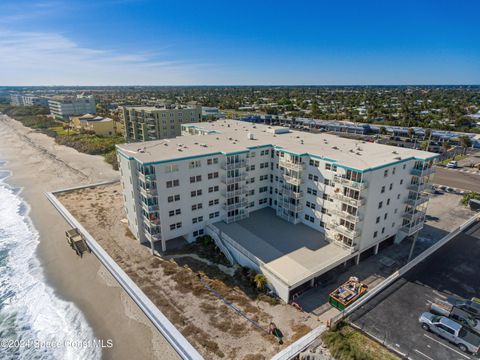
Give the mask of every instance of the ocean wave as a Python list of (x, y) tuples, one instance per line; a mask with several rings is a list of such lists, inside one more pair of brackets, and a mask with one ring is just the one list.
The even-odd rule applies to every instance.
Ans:
[(39, 241), (39, 235), (28, 217), (28, 205), (23, 202), (15, 189), (0, 181), (0, 346), (0, 359), (37, 359), (41, 360), (52, 359), (101, 359), (101, 351), (92, 331), (82, 313), (73, 303), (65, 301), (57, 297), (52, 287), (48, 285), (39, 260), (36, 256), (36, 251)]

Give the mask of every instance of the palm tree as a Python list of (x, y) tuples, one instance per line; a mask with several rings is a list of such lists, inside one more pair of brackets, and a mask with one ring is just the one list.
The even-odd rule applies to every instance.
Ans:
[(381, 135), (386, 135), (387, 133), (386, 129), (383, 125), (381, 128), (380, 126), (379, 133)]
[(264, 290), (267, 283), (267, 281), (266, 277), (262, 274), (257, 274), (254, 279), (255, 284), (258, 290)]
[(472, 142), (470, 138), (468, 136), (464, 135), (459, 137), (458, 136), (458, 140), (460, 144), (460, 145), (462, 148), (464, 153), (466, 153), (467, 148), (471, 147), (472, 146)]
[(411, 140), (415, 134), (415, 132), (413, 128), (408, 128), (408, 136)]

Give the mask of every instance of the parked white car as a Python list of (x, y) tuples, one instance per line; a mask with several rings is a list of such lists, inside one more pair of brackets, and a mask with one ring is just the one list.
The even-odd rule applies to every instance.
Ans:
[(458, 162), (456, 161), (451, 161), (447, 164), (447, 168), (457, 168), (458, 166)]

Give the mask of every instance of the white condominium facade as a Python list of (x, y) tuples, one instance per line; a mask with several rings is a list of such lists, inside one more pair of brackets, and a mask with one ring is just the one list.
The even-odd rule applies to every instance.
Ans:
[(394, 236), (397, 242), (421, 229), (424, 222), (428, 196), (429, 180), (434, 171), (434, 160), (437, 155), (432, 153), (341, 138), (327, 134), (314, 134), (230, 120), (223, 120), (213, 123), (190, 124), (182, 125), (184, 136), (158, 141), (117, 145), (128, 226), (140, 242), (160, 243), (163, 250), (167, 248), (169, 240), (182, 237), (190, 241), (203, 234), (207, 225), (220, 221), (231, 223), (249, 217), (254, 211), (270, 206), (278, 216), (294, 224), (302, 223), (318, 231), (329, 241), (343, 248), (360, 253)]
[(12, 94), (10, 95), (11, 101), (11, 105), (18, 106), (48, 106), (48, 99), (44, 97), (36, 96), (34, 95)]
[(202, 121), (202, 113), (201, 106), (194, 105), (190, 106), (165, 107), (145, 106), (125, 106), (120, 109), (120, 116), (124, 124), (125, 132), (125, 137), (128, 142), (132, 142), (156, 140), (175, 137), (181, 135), (181, 125), (187, 123), (193, 123)]
[(62, 96), (54, 98), (49, 99), (48, 102), (51, 114), (56, 118), (66, 120), (71, 116), (75, 116), (87, 114), (96, 114), (96, 104), (95, 99), (93, 95), (79, 95), (74, 97), (70, 96)]

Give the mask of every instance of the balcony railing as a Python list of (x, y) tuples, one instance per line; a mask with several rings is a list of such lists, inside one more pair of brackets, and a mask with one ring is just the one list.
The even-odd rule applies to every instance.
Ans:
[(285, 202), (283, 201), (279, 203), (282, 208), (290, 210), (294, 212), (298, 212), (303, 211), (304, 207), (303, 204), (297, 203), (299, 204), (294, 204), (289, 202)]
[(358, 215), (354, 215), (348, 213), (348, 212), (335, 208), (331, 208), (333, 209), (328, 209), (328, 211), (335, 215), (340, 217), (351, 222), (357, 222), (361, 221), (361, 217)]
[(144, 233), (148, 240), (155, 242), (156, 241), (160, 241), (162, 239), (161, 234), (162, 233), (151, 234), (147, 231), (144, 232)]
[(418, 192), (427, 191), (431, 188), (431, 185), (428, 183), (424, 183), (422, 184), (418, 183), (414, 183), (407, 186), (407, 189)]
[(242, 172), (242, 173), (239, 174), (234, 176), (229, 177), (225, 176), (222, 176), (222, 183), (229, 185), (234, 183), (244, 181), (246, 177), (246, 174)]
[(160, 220), (159, 218), (155, 219), (151, 219), (146, 216), (143, 216), (143, 221), (147, 226), (151, 228), (158, 227), (160, 226)]
[(284, 181), (291, 184), (298, 186), (302, 184), (303, 182), (304, 181), (300, 178), (293, 177), (285, 174), (283, 176)]
[(240, 188), (232, 190), (223, 190), (221, 193), (222, 196), (228, 198), (230, 197), (244, 195), (247, 191), (246, 187), (244, 186), (240, 187)]
[(140, 191), (140, 193), (146, 197), (157, 196), (158, 194), (158, 192), (156, 188), (152, 188), (146, 189), (142, 187), (139, 187)]
[(224, 210), (229, 211), (246, 207), (248, 203), (246, 199), (241, 199), (239, 202), (231, 204), (223, 204), (222, 207)]
[(246, 166), (246, 161), (244, 160), (239, 160), (241, 161), (229, 163), (225, 162), (224, 161), (221, 165), (221, 168), (225, 170), (232, 170), (244, 167)]
[(244, 219), (248, 217), (248, 212), (244, 212), (236, 215), (231, 216), (227, 216), (226, 221), (228, 223), (236, 222)]
[(346, 178), (339, 175), (335, 175), (334, 178), (334, 182), (342, 185), (345, 186), (360, 190), (367, 188), (368, 186), (366, 181), (359, 182), (349, 179)]
[(305, 164), (303, 163), (294, 163), (284, 159), (280, 159), (279, 164), (282, 167), (286, 168), (290, 170), (297, 171), (301, 171), (305, 169)]
[(336, 222), (332, 222), (331, 226), (332, 226), (331, 230), (338, 233), (343, 235), (351, 239), (355, 239), (361, 235), (361, 232), (358, 230), (353, 230), (346, 227)]
[(415, 222), (417, 220), (425, 217), (426, 213), (423, 211), (418, 211), (412, 212), (414, 211), (408, 211), (402, 215), (402, 217), (407, 219), (411, 222)]
[(140, 172), (138, 173), (139, 175), (139, 179), (144, 180), (142, 181), (151, 180), (155, 180), (156, 178), (155, 173), (145, 174), (144, 174)]
[(142, 202), (142, 208), (146, 211), (150, 213), (151, 212), (158, 211), (159, 209), (159, 205), (149, 205)]
[(407, 204), (411, 206), (418, 206), (428, 201), (430, 197), (426, 196), (420, 196), (417, 198), (406, 198), (408, 199), (404, 202)]
[(365, 202), (365, 199), (363, 198), (355, 199), (351, 197), (344, 195), (340, 192), (333, 192), (331, 195), (332, 198), (339, 200), (345, 203), (347, 203), (358, 208), (358, 207), (362, 206)]
[(417, 168), (415, 167), (411, 169), (411, 174), (417, 176), (427, 176), (432, 174), (435, 172), (435, 168), (432, 166), (433, 167), (421, 168)]
[(425, 223), (421, 222), (415, 225), (411, 226), (410, 224), (408, 225), (403, 226), (398, 230), (406, 234), (408, 235), (406, 236), (410, 236), (412, 235), (423, 228), (424, 224)]
[(281, 189), (283, 195), (289, 197), (296, 199), (300, 199), (303, 198), (304, 194), (303, 191), (294, 191), (294, 190), (283, 187)]

